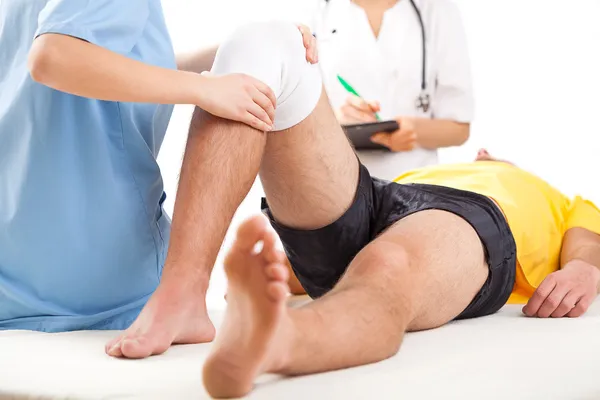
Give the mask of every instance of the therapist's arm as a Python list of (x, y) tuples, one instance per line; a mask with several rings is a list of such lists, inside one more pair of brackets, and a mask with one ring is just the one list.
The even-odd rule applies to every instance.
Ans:
[(435, 149), (462, 145), (470, 138), (470, 124), (457, 122), (448, 120), (436, 119), (413, 118), (417, 144), (421, 147), (428, 149)]
[(177, 66), (179, 70), (197, 73), (201, 73), (205, 71), (211, 71), (218, 48), (218, 45), (192, 52), (184, 53), (177, 55)]
[[(29, 57), (29, 67), (32, 78), (37, 82), (57, 90), (78, 96), (110, 101), (164, 104), (192, 104), (221, 117), (242, 122), (261, 130), (270, 130), (274, 113), (275, 96), (266, 85), (250, 77), (243, 76), (209, 77), (189, 72), (173, 70), (148, 65), (79, 39), (59, 34), (44, 34), (35, 39)], [(256, 112), (256, 105), (261, 109)], [(253, 110), (255, 115), (249, 114)]]

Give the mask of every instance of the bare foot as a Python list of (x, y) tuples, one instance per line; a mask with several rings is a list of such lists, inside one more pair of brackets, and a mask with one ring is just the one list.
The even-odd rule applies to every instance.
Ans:
[(121, 335), (106, 344), (105, 351), (109, 356), (135, 359), (139, 359), (161, 354), (168, 350), (172, 344), (189, 344), (204, 343), (212, 341), (215, 335), (215, 329), (208, 316), (205, 304), (204, 294), (192, 295), (183, 295), (178, 288), (165, 288), (160, 286), (150, 299), (134, 323)]
[[(279, 369), (285, 361), (290, 322), (286, 310), (286, 300), (289, 289), (286, 283), (288, 279), (288, 270), (283, 264), (284, 256), (275, 249), (275, 235), (267, 231), (266, 222), (263, 217), (256, 217), (247, 221), (240, 227), (236, 241), (225, 262), (225, 269), (228, 279), (228, 305), (226, 315), (211, 354), (205, 364), (203, 374), (205, 387), (211, 396), (218, 398), (228, 398), (244, 396), (252, 390), (255, 378), (262, 373)], [(255, 245), (262, 241), (264, 244), (261, 253), (255, 253)]]

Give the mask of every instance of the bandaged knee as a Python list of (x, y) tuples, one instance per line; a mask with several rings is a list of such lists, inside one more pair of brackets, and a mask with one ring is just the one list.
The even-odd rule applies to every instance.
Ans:
[(277, 99), (274, 127), (275, 132), (287, 129), (299, 123), (308, 117), (316, 107), (322, 92), (322, 82), (318, 66), (309, 64), (306, 59), (306, 52), (300, 31), (294, 24), (285, 22), (252, 23), (239, 29), (228, 39), (220, 45), (211, 72), (216, 75), (220, 75), (236, 73), (245, 74), (262, 81), (272, 89)]

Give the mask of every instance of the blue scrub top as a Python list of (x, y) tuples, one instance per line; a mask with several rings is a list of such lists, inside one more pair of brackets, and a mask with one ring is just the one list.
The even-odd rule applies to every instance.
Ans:
[(27, 68), (28, 53), (35, 37), (50, 32), (76, 37), (145, 63), (168, 68), (176, 68), (174, 53), (159, 0), (1, 0), (0, 5), (0, 329), (27, 329), (53, 332), (84, 329), (124, 329), (132, 322), (159, 283), (168, 241), (170, 222), (162, 210), (164, 196), (162, 179), (156, 160), (172, 111), (172, 106), (97, 101), (63, 93), (33, 82)]

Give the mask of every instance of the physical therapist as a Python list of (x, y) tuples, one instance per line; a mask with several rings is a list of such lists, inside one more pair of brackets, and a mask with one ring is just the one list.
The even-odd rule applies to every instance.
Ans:
[[(450, 0), (321, 0), (313, 25), (319, 48), (320, 62), (328, 95), (342, 125), (393, 119), (399, 121), (400, 129), (396, 132), (373, 135), (372, 141), (386, 147), (389, 151), (373, 150), (359, 151), (359, 157), (374, 176), (391, 180), (401, 171), (438, 163), (438, 148), (462, 145), (469, 137), (474, 110), (469, 58), (464, 29), (458, 9)], [(360, 97), (350, 93), (349, 85)]]
[[(239, 74), (211, 75), (195, 73), (211, 69), (215, 51), (199, 51), (181, 58), (175, 56), (163, 14), (161, 0), (0, 0), (0, 330), (34, 330), (48, 332), (79, 330), (128, 330), (107, 348), (108, 354), (139, 358), (165, 351), (172, 342), (197, 343), (211, 341), (215, 330), (207, 314), (204, 299), (209, 277), (228, 224), (214, 192), (223, 182), (215, 175), (228, 159), (214, 155), (213, 165), (185, 157), (172, 225), (162, 206), (166, 196), (157, 160), (174, 104), (192, 104), (222, 118), (237, 120), (263, 131), (271, 130), (277, 100), (271, 88), (256, 79)], [(202, 210), (205, 237), (189, 239), (184, 217), (178, 217), (179, 212), (195, 206)], [(198, 178), (208, 194), (192, 206), (184, 200), (195, 183)], [(301, 28), (310, 62), (316, 61), (311, 31)], [(179, 249), (191, 246), (202, 261), (189, 262)], [(196, 147), (201, 136), (193, 126), (187, 140)]]

